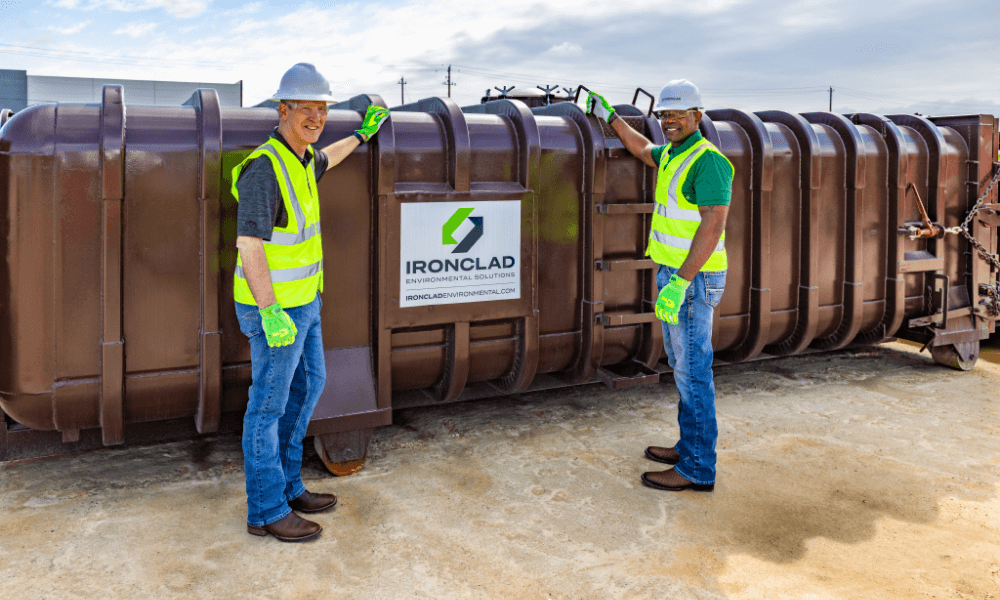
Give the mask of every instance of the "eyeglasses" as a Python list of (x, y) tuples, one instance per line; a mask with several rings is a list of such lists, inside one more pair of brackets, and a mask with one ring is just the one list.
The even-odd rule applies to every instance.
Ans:
[(290, 102), (286, 102), (290, 110), (309, 116), (315, 114), (319, 116), (326, 116), (330, 108), (326, 105), (313, 105), (302, 103)]
[(328, 106), (317, 106), (299, 105), (294, 109), (298, 112), (305, 114), (311, 115), (315, 113), (321, 116), (326, 116), (328, 113)]
[(678, 121), (686, 117), (690, 113), (695, 111), (698, 109), (689, 109), (685, 110), (677, 110), (653, 111), (653, 116), (659, 120)]

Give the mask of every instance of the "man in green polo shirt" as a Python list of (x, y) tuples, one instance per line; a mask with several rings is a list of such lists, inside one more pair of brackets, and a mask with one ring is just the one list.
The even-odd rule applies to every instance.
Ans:
[(655, 312), (662, 322), (665, 351), (680, 395), (678, 414), (680, 440), (672, 447), (650, 446), (644, 451), (648, 459), (675, 466), (669, 470), (643, 473), (642, 482), (652, 488), (670, 491), (713, 491), (715, 478), (717, 428), (713, 374), (712, 322), (714, 309), (722, 298), (728, 264), (724, 243), (724, 231), (730, 201), (734, 170), (728, 159), (698, 131), (703, 109), (699, 89), (684, 79), (669, 82), (661, 91), (654, 112), (669, 144), (658, 147), (619, 118), (612, 106), (601, 95), (591, 92), (588, 98), (588, 111), (607, 122), (632, 154), (658, 171), (656, 200), (647, 253), (659, 266), (657, 272), (658, 297)]

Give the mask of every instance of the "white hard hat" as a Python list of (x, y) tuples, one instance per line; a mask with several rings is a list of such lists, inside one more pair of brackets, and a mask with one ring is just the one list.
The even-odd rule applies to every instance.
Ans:
[(278, 91), (273, 95), (272, 100), (294, 100), (335, 102), (335, 100), (331, 93), (329, 82), (316, 69), (314, 65), (307, 63), (298, 63), (289, 69), (282, 77)]
[(661, 90), (654, 111), (673, 110), (702, 109), (701, 97), (700, 92), (694, 84), (685, 79), (678, 79), (668, 82)]

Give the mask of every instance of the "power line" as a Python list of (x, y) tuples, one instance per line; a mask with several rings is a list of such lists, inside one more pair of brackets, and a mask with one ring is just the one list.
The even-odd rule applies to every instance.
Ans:
[(879, 102), (887, 104), (900, 104), (906, 106), (918, 106), (941, 107), (944, 109), (963, 110), (970, 110), (974, 112), (980, 109), (986, 109), (986, 112), (995, 113), (998, 105), (986, 103), (981, 104), (959, 103), (944, 101), (935, 101), (904, 99), (896, 97), (884, 97), (865, 93), (845, 92), (837, 88), (841, 93), (847, 97), (874, 102)]
[(910, 100), (896, 96), (880, 94), (855, 89), (846, 87), (838, 86), (839, 90), (875, 97), (879, 99), (893, 99), (897, 101), (909, 102)]
[(720, 92), (776, 92), (800, 90), (805, 91), (824, 91), (828, 88), (824, 86), (811, 86), (807, 87), (780, 87), (758, 88), (701, 88), (701, 91)]
[(777, 96), (788, 96), (813, 95), (828, 92), (828, 87), (821, 87), (808, 91), (772, 91), (762, 90), (754, 92), (735, 92), (708, 90), (701, 90), (703, 93), (716, 96), (750, 97)]

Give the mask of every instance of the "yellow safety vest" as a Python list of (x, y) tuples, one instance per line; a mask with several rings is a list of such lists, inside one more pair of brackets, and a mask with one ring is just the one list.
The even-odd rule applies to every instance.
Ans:
[[(680, 154), (670, 157), (666, 150), (661, 158), (655, 195), (656, 203), (646, 255), (652, 258), (656, 263), (679, 269), (689, 254), (692, 242), (701, 220), (697, 205), (688, 201), (683, 192), (684, 185), (695, 161), (706, 152), (714, 152), (726, 158), (713, 144), (703, 138)], [(701, 271), (721, 271), (727, 269), (728, 263), (725, 248), (725, 234), (724, 231), (715, 249)]]
[[(270, 160), (276, 176), (288, 218), (287, 227), (273, 227), (271, 240), (263, 242), (276, 300), (284, 309), (309, 304), (323, 288), (323, 262), (319, 207), (314, 160), (303, 166), (301, 160), (278, 140), (272, 138), (258, 148), (232, 170), (232, 195), (239, 201), (237, 182), (243, 168), (252, 160), (265, 155)], [(244, 274), (241, 257), (237, 257), (234, 281), (234, 300), (244, 304), (256, 305)]]

